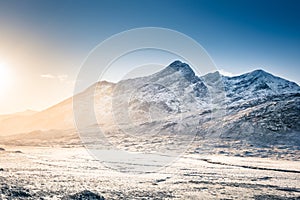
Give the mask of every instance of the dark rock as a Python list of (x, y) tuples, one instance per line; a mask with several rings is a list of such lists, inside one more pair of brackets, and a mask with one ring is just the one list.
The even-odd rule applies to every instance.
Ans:
[(105, 200), (105, 198), (104, 197), (99, 195), (99, 194), (94, 193), (88, 190), (84, 190), (84, 191), (76, 193), (77, 194), (69, 195), (64, 197), (63, 200)]
[(254, 198), (256, 200), (298, 200), (300, 199), (300, 195), (299, 197), (285, 197), (273, 195), (255, 195)]
[(29, 189), (26, 189), (22, 187), (16, 186), (8, 186), (7, 184), (3, 184), (0, 189), (0, 193), (4, 195), (4, 196), (11, 197), (8, 199), (20, 199), (32, 197), (32, 195), (30, 193)]
[(15, 190), (11, 191), (12, 196), (18, 198), (26, 197), (30, 197), (32, 196), (28, 193), (24, 191), (20, 190)]
[(269, 180), (273, 178), (271, 177), (265, 176), (267, 177), (263, 177), (257, 179), (259, 180)]
[(156, 182), (157, 183), (166, 181), (166, 179), (157, 179)]

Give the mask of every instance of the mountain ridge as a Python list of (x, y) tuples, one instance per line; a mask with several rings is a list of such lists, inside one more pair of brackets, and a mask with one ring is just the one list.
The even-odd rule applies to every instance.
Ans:
[[(206, 137), (218, 133), (216, 137), (249, 138), (257, 135), (256, 130), (263, 135), (269, 135), (273, 133), (281, 133), (300, 132), (299, 116), (300, 112), (300, 87), (295, 83), (275, 76), (260, 69), (234, 77), (223, 76), (218, 72), (209, 73), (203, 76), (197, 77), (189, 65), (176, 60), (162, 70), (149, 76), (125, 80), (115, 83), (105, 81), (97, 82), (82, 92), (34, 115), (13, 119), (0, 120), (0, 130), (2, 136), (35, 131), (62, 130), (75, 129), (76, 125), (73, 119), (73, 98), (88, 98), (93, 94), (95, 111), (98, 122), (111, 131), (117, 131), (114, 122), (129, 129), (152, 133), (153, 131), (164, 132), (200, 134)], [(82, 120), (87, 120), (86, 124), (95, 123), (87, 118)], [(181, 115), (181, 121), (177, 120)], [(290, 121), (286, 120), (289, 115)], [(126, 125), (131, 123), (130, 128)], [(15, 124), (20, 124), (16, 128)]]

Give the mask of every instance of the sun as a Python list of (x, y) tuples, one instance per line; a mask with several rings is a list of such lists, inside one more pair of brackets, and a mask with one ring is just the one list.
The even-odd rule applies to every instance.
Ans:
[(2, 62), (0, 62), (0, 94), (4, 92), (8, 87), (10, 83), (11, 78), (10, 75), (9, 70), (6, 64)]

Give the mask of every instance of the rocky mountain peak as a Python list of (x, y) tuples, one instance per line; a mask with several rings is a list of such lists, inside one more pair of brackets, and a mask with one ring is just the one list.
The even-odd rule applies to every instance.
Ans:
[(255, 70), (249, 73), (249, 74), (256, 75), (271, 75), (269, 73), (261, 69), (256, 69), (258, 70)]
[(173, 75), (175, 73), (177, 74), (188, 81), (192, 83), (199, 81), (199, 79), (195, 74), (192, 68), (186, 63), (184, 63), (178, 60), (176, 60), (167, 66), (166, 68), (159, 72), (159, 76), (163, 76), (164, 77), (169, 75)]
[(210, 83), (214, 83), (220, 81), (222, 76), (219, 72), (220, 71), (214, 71), (216, 72), (209, 73), (201, 77), (205, 82)]
[(175, 70), (173, 71), (178, 71), (184, 74), (184, 75), (195, 76), (195, 73), (194, 72), (189, 65), (178, 60), (177, 60), (173, 62), (166, 68), (168, 69)]

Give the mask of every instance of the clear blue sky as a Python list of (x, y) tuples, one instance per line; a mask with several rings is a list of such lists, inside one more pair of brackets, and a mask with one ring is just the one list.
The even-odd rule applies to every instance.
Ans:
[[(285, 0), (280, 1), (258, 0), (247, 1), (241, 0), (212, 0), (200, 1), (184, 0), (180, 1), (172, 0), (159, 0), (155, 1), (137, 0), (104, 1), (66, 0), (0, 0), (0, 61), (4, 62), (11, 67), (15, 77), (14, 90), (17, 92), (6, 94), (16, 98), (21, 94), (24, 98), (22, 103), (16, 100), (10, 104), (16, 105), (10, 110), (4, 106), (8, 99), (2, 98), (1, 102), (0, 113), (19, 110), (23, 108), (42, 109), (71, 95), (71, 84), (67, 84), (76, 78), (80, 65), (91, 49), (105, 39), (114, 34), (133, 28), (149, 26), (170, 28), (181, 32), (193, 38), (203, 46), (214, 60), (218, 68), (234, 74), (238, 74), (261, 68), (274, 74), (296, 82), (300, 84), (300, 11), (300, 0)], [(40, 96), (39, 102), (33, 99), (28, 87), (33, 87), (35, 92)], [(49, 98), (47, 91), (56, 91), (57, 87), (61, 90), (53, 93), (53, 98)]]

